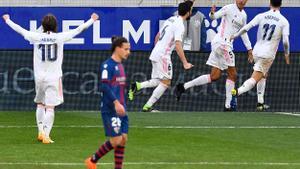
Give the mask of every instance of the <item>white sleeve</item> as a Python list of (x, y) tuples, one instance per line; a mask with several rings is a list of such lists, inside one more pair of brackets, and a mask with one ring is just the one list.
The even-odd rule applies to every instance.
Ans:
[(238, 37), (247, 32), (253, 27), (257, 26), (259, 23), (261, 16), (262, 15), (258, 15), (246, 25), (242, 28), (240, 30), (238, 33), (234, 34), (234, 38)]
[(290, 26), (288, 20), (284, 25), (282, 31), (282, 35), (285, 36), (285, 35), (288, 36), (290, 35)]
[(209, 13), (210, 20), (211, 18), (212, 20), (221, 18), (221, 17), (226, 15), (227, 14), (229, 9), (228, 8), (230, 7), (227, 6), (222, 7), (220, 10), (219, 10), (216, 12), (212, 14), (213, 13)]
[[(241, 35), (242, 40), (247, 50), (251, 50), (252, 48), (251, 41), (250, 43), (249, 37), (247, 33), (245, 33)], [(244, 20), (244, 25), (248, 24), (247, 23), (247, 16), (245, 13)]]
[(289, 40), (290, 28), (289, 28), (290, 26), (288, 22), (286, 22), (286, 25), (285, 23), (282, 31), (283, 40), (284, 50), (285, 54), (289, 54), (290, 52), (290, 45)]
[(71, 30), (70, 31), (61, 33), (62, 39), (63, 42), (72, 40), (75, 36), (76, 36), (86, 29), (94, 23), (94, 21), (92, 18), (90, 19), (86, 22), (83, 24), (79, 26), (75, 29)]
[(39, 35), (38, 37), (38, 33), (32, 32), (29, 31), (16, 24), (12, 21), (9, 19), (7, 19), (6, 22), (11, 28), (20, 34), (27, 40), (31, 42), (33, 42), (38, 39)]
[(244, 44), (247, 49), (247, 50), (251, 50), (252, 48), (251, 41), (250, 43), (249, 37), (247, 33), (245, 33), (241, 35), (242, 40)]
[(248, 24), (244, 26), (244, 28), (247, 32), (253, 27), (254, 27), (258, 25), (260, 20), (261, 20), (261, 14), (260, 14), (256, 16), (248, 23)]
[(183, 40), (184, 30), (184, 26), (178, 26), (176, 28), (175, 26), (174, 38), (175, 36), (174, 40), (176, 41), (178, 41), (182, 42)]

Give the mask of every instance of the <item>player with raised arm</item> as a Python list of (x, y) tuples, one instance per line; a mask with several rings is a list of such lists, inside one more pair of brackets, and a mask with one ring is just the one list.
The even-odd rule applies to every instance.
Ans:
[(123, 37), (112, 37), (112, 56), (108, 59), (102, 63), (100, 70), (101, 74), (101, 90), (102, 94), (101, 105), (101, 111), (103, 123), (105, 131), (105, 135), (109, 138), (96, 152), (93, 156), (85, 160), (86, 165), (88, 169), (96, 169), (96, 164), (98, 161), (100, 159), (113, 149), (114, 149), (115, 169), (122, 169), (125, 147), (127, 141), (128, 129), (128, 117), (126, 113), (126, 97), (125, 93), (126, 81), (126, 77), (122, 61), (127, 59), (130, 53), (130, 45), (127, 39)]
[(65, 41), (73, 40), (71, 39), (93, 24), (97, 20), (99, 16), (97, 14), (93, 13), (90, 20), (89, 20), (75, 29), (67, 32), (57, 33), (57, 21), (55, 16), (51, 14), (44, 16), (42, 22), (43, 32), (39, 33), (26, 30), (13, 22), (8, 14), (3, 15), (3, 18), (8, 25), (14, 30), (23, 36), (27, 40), (32, 43), (33, 43), (34, 49), (33, 59), (34, 63), (33, 67), (34, 71), (35, 87), (36, 95), (34, 100), (37, 104), (36, 113), (36, 120), (38, 128), (38, 140), (43, 142), (45, 144), (53, 143), (54, 141), (50, 139), (50, 134), (54, 121), (54, 108), (64, 102), (63, 96), (62, 79), (61, 81), (62, 75), (63, 49)]
[(252, 89), (266, 74), (269, 70), (274, 60), (279, 46), (279, 42), (283, 39), (284, 51), (286, 64), (290, 64), (289, 54), (290, 54), (289, 36), (290, 32), (290, 28), (288, 20), (280, 13), (280, 8), (282, 4), (282, 0), (270, 0), (270, 10), (266, 12), (259, 14), (250, 22), (245, 26), (237, 33), (230, 38), (233, 39), (244, 34), (252, 28), (258, 25), (257, 41), (254, 47), (253, 54), (255, 63), (253, 68), (254, 70), (251, 77), (243, 83), (243, 85), (236, 90), (234, 88), (232, 91), (233, 98), (231, 103), (236, 104), (236, 97)]
[(166, 20), (162, 28), (159, 32), (158, 36), (159, 36), (158, 40), (154, 48), (151, 53), (150, 58), (152, 65), (152, 70), (151, 79), (147, 81), (143, 82), (136, 82), (131, 85), (129, 93), (129, 99), (133, 101), (134, 94), (138, 91), (145, 88), (152, 88), (156, 87), (147, 103), (144, 105), (142, 111), (149, 112), (153, 110), (153, 105), (156, 103), (171, 84), (171, 81), (173, 73), (173, 69), (171, 60), (171, 56), (172, 52), (175, 48), (178, 55), (183, 65), (184, 69), (189, 69), (193, 67), (193, 65), (187, 61), (183, 50), (182, 43), (184, 31), (184, 25), (183, 21), (190, 17), (191, 13), (192, 6), (185, 2), (181, 2), (178, 7), (178, 16), (173, 16)]
[[(247, 0), (236, 0), (236, 3), (227, 5), (222, 8), (216, 12), (216, 8), (214, 4), (209, 15), (212, 20), (222, 18), (221, 22), (220, 29), (217, 34), (214, 38), (211, 44), (212, 50), (206, 64), (212, 66), (210, 74), (202, 75), (193, 80), (190, 81), (183, 84), (181, 83), (176, 86), (176, 90), (177, 100), (179, 100), (182, 94), (188, 89), (192, 87), (197, 86), (208, 84), (221, 78), (221, 74), (223, 70), (227, 70), (226, 90), (225, 111), (233, 111), (236, 109), (230, 106), (231, 97), (231, 90), (234, 89), (237, 76), (235, 65), (235, 56), (233, 52), (233, 42), (229, 40), (231, 36), (239, 31), (247, 22), (247, 16), (244, 10)], [(248, 60), (252, 62), (252, 48), (251, 43), (247, 34), (244, 34), (242, 37), (243, 42), (246, 47), (248, 51)]]

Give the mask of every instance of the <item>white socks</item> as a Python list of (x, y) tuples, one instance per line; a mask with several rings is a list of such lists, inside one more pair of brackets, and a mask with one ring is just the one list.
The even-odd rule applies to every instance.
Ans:
[(225, 87), (226, 89), (226, 95), (225, 106), (226, 108), (230, 108), (230, 103), (232, 99), (232, 95), (231, 92), (234, 88), (235, 86), (235, 82), (229, 79), (228, 80), (227, 78)]
[(159, 79), (153, 79), (143, 82), (141, 82), (141, 89), (146, 88), (150, 88), (157, 87), (159, 85), (160, 81)]
[(155, 103), (156, 103), (166, 90), (167, 90), (168, 86), (162, 83), (160, 83), (155, 89), (152, 94), (152, 95), (146, 104), (146, 105), (151, 106)]
[(240, 95), (252, 89), (256, 84), (256, 82), (254, 78), (249, 78), (251, 79), (246, 80), (241, 87), (238, 88), (238, 95)]
[(264, 78), (262, 78), (257, 84), (257, 95), (258, 103), (259, 103), (263, 104), (264, 102), (264, 96), (266, 83), (266, 79)]
[(48, 138), (49, 138), (51, 130), (53, 126), (54, 120), (54, 109), (50, 109), (48, 108), (47, 107), (45, 116), (44, 121), (44, 127), (45, 137)]
[(188, 89), (195, 86), (198, 86), (206, 84), (211, 83), (211, 81), (210, 74), (206, 74), (208, 75), (204, 75), (200, 76), (197, 78), (191, 81), (185, 83), (184, 86), (185, 89)]
[(37, 105), (36, 112), (36, 121), (39, 133), (43, 133), (43, 123), (45, 116), (45, 107), (41, 105)]

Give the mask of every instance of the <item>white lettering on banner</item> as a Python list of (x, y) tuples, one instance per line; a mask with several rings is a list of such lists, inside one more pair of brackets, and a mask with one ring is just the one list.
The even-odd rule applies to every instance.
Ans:
[[(139, 30), (135, 30), (135, 28), (134, 28), (129, 20), (124, 20), (123, 23), (123, 29), (122, 27), (123, 36), (128, 39), (132, 37), (135, 43), (137, 44), (142, 37), (143, 35), (143, 44), (150, 44), (150, 28), (151, 30), (150, 24), (150, 20), (144, 20), (138, 29)], [(96, 21), (93, 25), (93, 44), (111, 44), (111, 38), (107, 38), (103, 37), (100, 36), (101, 32), (101, 23), (100, 21)], [(63, 20), (62, 23), (62, 30), (63, 32), (73, 30), (69, 28), (71, 27), (76, 27), (84, 23), (84, 20)], [(30, 23), (30, 31), (41, 32), (42, 30), (42, 26), (41, 26), (37, 28), (37, 21), (35, 20), (31, 20)], [(75, 38), (70, 41), (65, 44), (84, 44), (85, 42), (85, 38)]]
[(37, 21), (33, 20), (31, 20), (30, 23), (30, 31), (41, 32), (42, 32), (42, 26), (41, 26), (37, 28)]
[[(77, 27), (84, 23), (84, 21), (82, 20), (63, 20), (62, 23), (62, 31), (64, 32), (72, 30), (71, 28), (70, 30), (70, 26)], [(66, 44), (84, 44), (84, 38), (74, 38), (70, 41), (66, 42)]]
[(111, 38), (102, 38), (100, 37), (101, 27), (100, 28), (101, 21), (96, 21), (95, 23), (94, 21), (93, 30), (93, 43), (96, 44), (110, 44), (111, 42)]
[(135, 43), (138, 43), (139, 40), (142, 35), (143, 33), (144, 35), (143, 44), (150, 44), (150, 20), (144, 20), (138, 30), (136, 32), (132, 25), (130, 21), (128, 20), (124, 20), (123, 23), (123, 36), (128, 39), (129, 39), (129, 35), (131, 35)]

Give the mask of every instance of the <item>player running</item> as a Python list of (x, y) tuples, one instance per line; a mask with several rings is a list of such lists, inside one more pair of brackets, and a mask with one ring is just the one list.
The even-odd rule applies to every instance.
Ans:
[[(244, 10), (247, 0), (236, 0), (236, 3), (227, 5), (222, 8), (216, 12), (216, 8), (214, 5), (211, 9), (210, 15), (209, 15), (212, 20), (222, 18), (221, 22), (220, 29), (217, 34), (214, 38), (211, 44), (212, 46), (212, 50), (206, 64), (212, 66), (210, 74), (203, 75), (191, 81), (187, 82), (183, 84), (181, 83), (176, 86), (176, 90), (177, 100), (179, 100), (182, 94), (188, 89), (192, 87), (197, 86), (208, 84), (221, 78), (221, 74), (223, 70), (227, 70), (227, 78), (225, 88), (226, 86), (226, 95), (225, 106), (224, 111), (231, 111), (236, 109), (234, 107), (230, 107), (231, 95), (231, 90), (234, 89), (237, 76), (235, 65), (235, 56), (233, 52), (233, 42), (229, 40), (233, 34), (238, 32), (247, 22), (247, 16)], [(243, 34), (242, 37), (243, 42), (246, 47), (248, 51), (248, 60), (251, 61), (253, 57), (251, 43), (247, 34)]]
[(147, 88), (152, 88), (156, 87), (147, 103), (144, 105), (142, 111), (149, 112), (153, 110), (153, 106), (159, 99), (171, 84), (173, 69), (171, 60), (171, 56), (172, 52), (175, 48), (178, 55), (185, 69), (189, 69), (193, 67), (193, 65), (187, 61), (182, 47), (182, 43), (184, 31), (184, 25), (183, 21), (187, 19), (191, 14), (192, 6), (185, 2), (179, 4), (178, 8), (178, 12), (179, 16), (173, 16), (166, 20), (162, 28), (159, 32), (159, 39), (156, 44), (150, 55), (150, 59), (152, 63), (152, 69), (151, 80), (143, 82), (136, 82), (131, 85), (129, 93), (129, 99), (132, 100), (135, 93), (142, 89)]
[(97, 14), (93, 13), (90, 20), (89, 20), (75, 29), (67, 32), (57, 33), (57, 21), (55, 16), (51, 14), (44, 16), (42, 22), (43, 32), (39, 33), (26, 30), (13, 22), (8, 14), (3, 15), (3, 18), (8, 25), (14, 30), (22, 35), (27, 40), (34, 44), (34, 52), (33, 56), (34, 64), (34, 71), (35, 87), (36, 95), (34, 100), (37, 104), (36, 113), (36, 120), (38, 128), (38, 140), (45, 144), (54, 143), (54, 141), (50, 139), (50, 134), (54, 121), (54, 108), (59, 105), (63, 103), (64, 99), (63, 100), (62, 73), (63, 51), (64, 42), (72, 40), (72, 38), (79, 34), (93, 24), (99, 17)]
[(127, 59), (130, 53), (130, 45), (127, 39), (123, 37), (112, 37), (112, 57), (103, 62), (100, 69), (101, 73), (101, 92), (102, 90), (101, 108), (102, 118), (105, 131), (105, 135), (109, 138), (96, 152), (93, 156), (85, 160), (86, 165), (88, 169), (96, 169), (96, 164), (98, 161), (100, 159), (113, 149), (114, 149), (115, 169), (122, 169), (125, 147), (127, 141), (128, 127), (128, 117), (126, 113), (125, 91), (126, 83), (126, 77), (122, 61)]
[(280, 8), (282, 4), (282, 0), (270, 0), (270, 10), (266, 12), (259, 14), (250, 22), (245, 26), (237, 33), (230, 38), (233, 39), (245, 33), (254, 27), (258, 25), (257, 40), (253, 50), (254, 58), (255, 63), (253, 68), (254, 70), (252, 77), (245, 81), (241, 87), (239, 87), (237, 91), (234, 88), (232, 91), (233, 98), (231, 103), (236, 104), (236, 97), (252, 89), (266, 74), (269, 70), (275, 58), (278, 48), (280, 40), (283, 39), (284, 51), (286, 64), (290, 64), (289, 56), (290, 52), (289, 37), (290, 32), (289, 23), (287, 19), (280, 13)]

